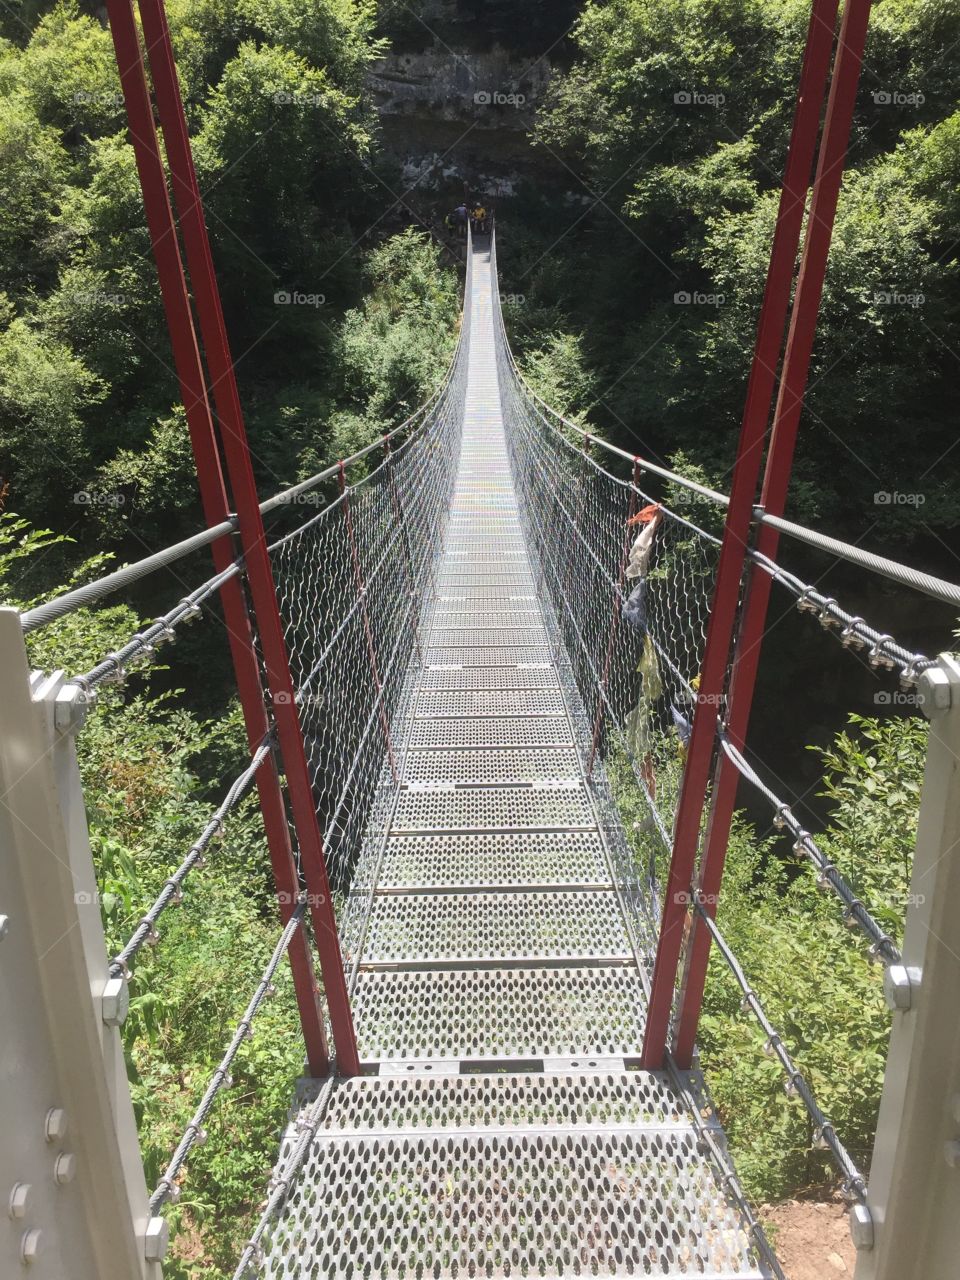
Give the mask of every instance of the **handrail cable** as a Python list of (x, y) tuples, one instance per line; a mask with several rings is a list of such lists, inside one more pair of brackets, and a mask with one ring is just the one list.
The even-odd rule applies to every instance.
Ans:
[(149, 1200), (150, 1213), (154, 1215), (167, 1200), (175, 1201), (180, 1194), (176, 1179), (192, 1147), (198, 1142), (202, 1145), (206, 1137), (203, 1124), (218, 1093), (232, 1084), (230, 1068), (242, 1044), (252, 1036), (252, 1023), (266, 995), (271, 992), (276, 971), (304, 917), (306, 902), (301, 900), (294, 909), (278, 940), (270, 959), (238, 1025), (231, 1041), (213, 1074), (200, 1102), (185, 1130), (183, 1136)]
[(838, 1137), (833, 1125), (819, 1106), (804, 1076), (793, 1061), (780, 1036), (769, 1020), (735, 955), (714, 920), (706, 910), (699, 894), (695, 892), (691, 895), (693, 908), (708, 930), (718, 951), (726, 962), (743, 994), (742, 1007), (753, 1012), (766, 1036), (765, 1051), (779, 1060), (788, 1078), (785, 1087), (788, 1096), (799, 1096), (814, 1124), (814, 1143), (828, 1149), (843, 1176), (842, 1190), (851, 1201), (864, 1202), (866, 1195), (866, 1179)]
[(870, 955), (892, 964), (900, 964), (901, 954), (893, 940), (883, 929), (857, 896), (838, 869), (820, 849), (811, 833), (805, 830), (787, 803), (781, 800), (761, 779), (723, 731), (719, 735), (721, 748), (744, 779), (763, 795), (775, 810), (774, 825), (778, 830), (787, 829), (794, 838), (794, 852), (805, 857), (817, 871), (817, 887), (825, 891), (830, 889), (844, 905), (844, 924), (860, 929), (871, 942)]
[(183, 883), (193, 867), (202, 866), (206, 849), (214, 838), (221, 832), (225, 819), (249, 790), (274, 744), (272, 733), (264, 738), (252, 756), (249, 763), (233, 782), (222, 801), (176, 870), (165, 882), (161, 891), (151, 906), (141, 919), (127, 943), (109, 964), (110, 977), (129, 976), (129, 965), (146, 942), (157, 941), (156, 924), (166, 907), (181, 901)]

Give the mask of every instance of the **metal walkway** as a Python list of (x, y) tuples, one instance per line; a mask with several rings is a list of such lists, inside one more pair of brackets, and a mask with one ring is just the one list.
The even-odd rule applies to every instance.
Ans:
[[(576, 710), (562, 680), (522, 531), (504, 436), (495, 358), (489, 253), (474, 248), (467, 400), (460, 464), (433, 601), (423, 627), (424, 667), (417, 671), (402, 721), (401, 778), (372, 869), (359, 872), (346, 914), (345, 944), (355, 980), (354, 1003), (360, 1054), (372, 1074), (329, 1087), (318, 1133), (266, 1253), (265, 1274), (272, 1277), (555, 1277), (572, 1275), (761, 1276), (743, 1219), (725, 1197), (720, 1174), (704, 1154), (698, 1126), (717, 1127), (705, 1104), (697, 1122), (667, 1076), (634, 1069), (643, 1026), (644, 989), (592, 798), (584, 779)], [(304, 1105), (316, 1098), (320, 1083), (305, 1088)], [(288, 1151), (299, 1132), (294, 1123), (284, 1143)], [(696, 1076), (689, 1087), (703, 1104)]]

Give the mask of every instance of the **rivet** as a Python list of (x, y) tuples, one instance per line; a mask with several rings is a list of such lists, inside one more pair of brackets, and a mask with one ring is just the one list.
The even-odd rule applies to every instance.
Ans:
[(8, 935), (10, 921), (9, 916), (4, 914), (0, 914), (0, 942)]
[(58, 1185), (66, 1185), (73, 1181), (76, 1174), (76, 1156), (70, 1152), (58, 1154), (54, 1167), (54, 1179)]

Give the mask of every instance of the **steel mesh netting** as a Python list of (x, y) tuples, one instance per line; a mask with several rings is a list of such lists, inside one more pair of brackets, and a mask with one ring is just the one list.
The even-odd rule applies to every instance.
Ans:
[(360, 844), (381, 799), (385, 810), (397, 780), (397, 724), (412, 662), (419, 664), (419, 619), (428, 594), (455, 472), (466, 382), (466, 346), (462, 340), (445, 384), (413, 434), (387, 452), (382, 462), (359, 480), (342, 473), (341, 492), (313, 517), (271, 547), (271, 557), (331, 885), (342, 893), (349, 885)]
[[(641, 466), (631, 481), (617, 477), (594, 461), (560, 417), (535, 400), (517, 372), (498, 308), (495, 338), (505, 427), (522, 516), (531, 551), (535, 554), (585, 716), (589, 750), (606, 764), (613, 795), (620, 800), (624, 778), (638, 785), (647, 803), (638, 807), (638, 830), (652, 834), (660, 855), (670, 847), (687, 741), (691, 730), (720, 542), (674, 511), (656, 502), (640, 485)], [(645, 529), (650, 547), (646, 557), (634, 544)]]

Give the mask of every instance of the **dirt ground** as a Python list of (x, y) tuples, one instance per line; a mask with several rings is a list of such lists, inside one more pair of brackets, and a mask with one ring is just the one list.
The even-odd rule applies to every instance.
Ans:
[(856, 1252), (851, 1240), (848, 1226), (846, 1207), (841, 1200), (824, 1202), (800, 1200), (789, 1200), (776, 1205), (763, 1206), (760, 1214), (761, 1222), (770, 1228), (771, 1242), (789, 1280), (841, 1280), (854, 1276)]

